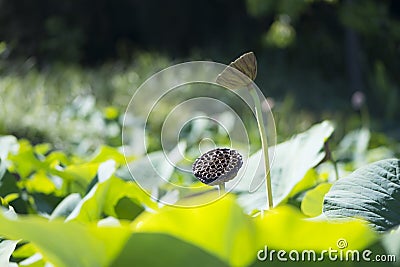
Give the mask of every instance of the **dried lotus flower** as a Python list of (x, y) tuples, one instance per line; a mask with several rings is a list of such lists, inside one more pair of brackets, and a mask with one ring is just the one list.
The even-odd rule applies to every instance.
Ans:
[(221, 85), (229, 89), (238, 89), (246, 87), (254, 81), (256, 77), (257, 73), (257, 61), (255, 56), (253, 52), (249, 52), (244, 54), (233, 62), (231, 62), (227, 68), (219, 74), (216, 80), (216, 83)]
[(242, 167), (243, 163), (242, 157), (236, 150), (232, 150), (227, 148), (216, 148), (205, 153), (198, 158), (197, 158), (192, 167), (193, 173), (198, 180), (205, 184), (210, 185), (219, 185), (222, 192), (224, 189), (224, 183), (235, 178), (240, 168)]

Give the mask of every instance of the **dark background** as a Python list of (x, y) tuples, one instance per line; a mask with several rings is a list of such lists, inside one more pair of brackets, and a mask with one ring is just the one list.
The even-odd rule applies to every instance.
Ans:
[(128, 63), (135, 60), (135, 55), (144, 51), (162, 53), (176, 62), (193, 59), (211, 60), (228, 63), (244, 52), (252, 50), (256, 53), (260, 67), (257, 81), (268, 95), (280, 99), (293, 98), (297, 108), (306, 109), (321, 114), (325, 111), (341, 111), (345, 114), (354, 109), (350, 101), (354, 92), (361, 91), (366, 97), (366, 104), (378, 128), (390, 131), (397, 135), (399, 131), (398, 120), (400, 116), (399, 93), (400, 71), (400, 5), (398, 1), (379, 0), (351, 1), (250, 0), (244, 1), (232, 0), (197, 1), (177, 0), (173, 1), (149, 0), (145, 1), (133, 0), (67, 0), (63, 1), (41, 0), (0, 0), (0, 40), (6, 43), (6, 51), (0, 54), (3, 61), (15, 65), (28, 59), (33, 61), (37, 69), (50, 68), (55, 64), (76, 64), (90, 68), (115, 61)]

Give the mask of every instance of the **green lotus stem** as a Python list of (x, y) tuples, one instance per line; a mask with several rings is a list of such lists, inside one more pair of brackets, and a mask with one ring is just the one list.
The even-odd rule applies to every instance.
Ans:
[(263, 119), (262, 110), (259, 97), (256, 90), (252, 84), (251, 84), (247, 87), (253, 99), (255, 105), (256, 117), (260, 134), (261, 140), (262, 149), (264, 156), (265, 173), (266, 185), (266, 190), (268, 202), (268, 209), (272, 209), (273, 207), (273, 203), (272, 190), (271, 181), (270, 168), (268, 148), (268, 143), (267, 139), (266, 130), (264, 126)]
[(220, 183), (219, 186), (219, 195), (221, 195), (225, 193), (225, 183)]
[(336, 179), (336, 181), (339, 180), (339, 174), (337, 164), (337, 162), (332, 160), (332, 165), (333, 163)]
[(339, 178), (339, 174), (338, 170), (337, 163), (332, 156), (332, 154), (329, 145), (328, 141), (327, 140), (324, 144), (324, 150), (326, 155), (326, 159), (331, 162), (334, 168), (336, 179), (337, 181)]

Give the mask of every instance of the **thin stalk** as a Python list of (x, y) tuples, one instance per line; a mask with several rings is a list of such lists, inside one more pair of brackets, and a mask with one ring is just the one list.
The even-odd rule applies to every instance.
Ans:
[(219, 194), (220, 196), (225, 193), (225, 183), (220, 183), (219, 186)]
[(334, 168), (336, 179), (337, 181), (339, 178), (339, 174), (337, 164), (337, 162), (333, 159), (331, 151), (329, 147), (328, 141), (327, 140), (324, 144), (324, 148), (326, 155), (326, 159), (329, 160), (332, 164)]
[(332, 163), (334, 168), (335, 174), (336, 178), (335, 176), (336, 180), (339, 180), (339, 174), (337, 165), (336, 161), (335, 161), (332, 159), (330, 159), (331, 163)]
[(262, 149), (264, 156), (264, 160), (266, 180), (266, 188), (268, 203), (268, 209), (271, 209), (273, 206), (272, 190), (271, 181), (270, 168), (268, 148), (268, 144), (266, 132), (263, 121), (262, 108), (261, 109), (260, 99), (255, 88), (251, 84), (247, 87), (253, 99), (255, 105), (256, 117), (260, 134), (261, 140)]

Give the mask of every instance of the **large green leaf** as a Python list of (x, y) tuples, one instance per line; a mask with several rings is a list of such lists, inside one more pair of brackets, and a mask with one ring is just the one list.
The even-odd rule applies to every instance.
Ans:
[(21, 259), (30, 257), (31, 256), (38, 252), (37, 251), (36, 247), (31, 243), (27, 243), (18, 247), (13, 253), (13, 257)]
[(56, 266), (61, 267), (78, 266), (82, 267), (91, 266), (95, 267), (104, 266), (108, 266), (112, 260), (116, 257), (130, 235), (130, 231), (128, 227), (99, 227), (94, 224), (83, 224), (72, 222), (65, 223), (58, 220), (50, 221), (34, 215), (10, 219), (1, 213), (0, 216), (0, 235), (8, 238), (28, 240), (32, 242), (38, 250), (45, 258)]
[[(324, 159), (325, 153), (323, 149), (324, 144), (334, 131), (331, 122), (325, 121), (315, 125), (307, 131), (297, 135), (291, 139), (274, 147), (270, 148), (270, 155), (275, 157), (270, 159), (271, 165), (272, 193), (275, 206), (286, 201), (288, 197), (292, 192), (295, 187), (305, 176), (308, 170), (314, 167)], [(267, 201), (265, 185), (265, 174), (263, 166), (258, 164), (264, 160), (260, 150), (249, 158), (247, 168), (239, 184), (234, 187), (234, 190), (242, 192), (239, 200), (247, 212), (257, 209), (266, 209), (267, 205)]]
[(59, 177), (63, 179), (63, 188), (65, 192), (70, 191), (75, 192), (84, 193), (87, 187), (96, 175), (99, 167), (100, 163), (93, 163), (85, 163), (68, 165), (64, 169), (60, 170), (55, 168), (49, 170), (50, 173)]
[(51, 153), (49, 156), (45, 157), (43, 155), (37, 154), (35, 150), (41, 150), (34, 147), (26, 140), (19, 140), (19, 149), (8, 156), (8, 159), (11, 163), (8, 168), (10, 172), (17, 173), (25, 184), (23, 186), (27, 188), (29, 192), (40, 192), (48, 194), (56, 190), (55, 184), (52, 176), (58, 176), (64, 180), (62, 185), (61, 192), (64, 193), (68, 193), (67, 191), (79, 192), (81, 193), (85, 192), (87, 186), (96, 174), (100, 162), (92, 162), (76, 164), (72, 164), (62, 167), (60, 166), (66, 163), (70, 163), (64, 154), (55, 152)]
[[(151, 212), (143, 213), (133, 222), (133, 227), (137, 232), (148, 233), (164, 233), (197, 246), (208, 253), (217, 257), (232, 266), (246, 266), (255, 260), (257, 251), (265, 246), (275, 249), (295, 249), (299, 250), (312, 249), (320, 253), (323, 249), (337, 248), (338, 239), (345, 239), (349, 244), (348, 249), (363, 249), (376, 240), (376, 234), (364, 223), (359, 221), (341, 222), (319, 221), (308, 221), (300, 212), (285, 206), (276, 208), (265, 213), (263, 217), (253, 218), (243, 213), (241, 209), (236, 203), (232, 195), (227, 195), (222, 199), (201, 207), (187, 209), (165, 206), (156, 213)], [(205, 198), (213, 199), (212, 194), (203, 194), (202, 196), (189, 198), (185, 201), (191, 201), (191, 206), (195, 203), (205, 203)]]
[[(338, 254), (348, 255), (346, 252), (357, 251), (361, 254), (364, 249), (368, 248), (375, 243), (378, 237), (376, 233), (365, 223), (360, 221), (347, 221), (335, 222), (324, 220), (313, 220), (305, 219), (303, 214), (289, 206), (282, 206), (269, 211), (267, 211), (263, 218), (257, 218), (258, 228), (257, 234), (258, 238), (257, 243), (264, 245), (259, 247), (262, 251), (260, 255), (261, 260), (256, 260), (252, 266), (284, 266), (353, 266), (351, 261), (330, 260), (327, 252), (330, 250), (336, 250)], [(300, 255), (300, 260), (291, 261), (288, 255), (293, 252), (298, 252), (301, 256), (303, 251), (315, 253), (316, 260), (302, 260)], [(288, 259), (287, 261), (278, 261), (277, 252), (282, 256), (281, 250), (287, 253), (282, 257)], [(370, 266), (362, 262), (359, 266)], [(271, 260), (271, 255), (275, 253), (272, 264)], [(324, 255), (323, 259), (320, 255)]]
[(93, 157), (93, 158), (89, 161), (93, 163), (95, 162), (99, 163), (104, 162), (111, 159), (113, 160), (119, 165), (125, 164), (126, 161), (130, 161), (134, 158), (132, 157), (127, 157), (125, 158), (124, 154), (117, 149), (112, 147), (106, 146), (101, 146)]
[[(285, 254), (267, 247), (267, 255), (272, 256), (273, 261), (263, 258), (260, 260), (255, 261), (251, 267), (263, 267), (267, 266), (282, 267), (362, 267), (390, 267), (399, 266), (398, 261), (398, 256), (395, 254), (391, 254), (385, 250), (383, 246), (378, 242), (376, 242), (371, 245), (361, 250), (352, 250), (342, 251), (336, 247), (332, 247), (332, 252), (329, 256), (329, 252), (319, 253), (315, 253), (315, 260), (313, 260), (313, 256), (307, 250), (303, 251), (298, 251), (299, 256), (296, 260), (296, 254), (293, 254), (293, 250), (285, 250)], [(282, 257), (287, 260), (279, 260), (278, 254), (283, 255)], [(262, 250), (260, 256), (265, 257), (264, 250)], [(304, 255), (305, 260), (301, 259)]]
[[(50, 222), (36, 216), (22, 217), (16, 220), (10, 220), (0, 214), (0, 235), (13, 236), (30, 241), (35, 245), (27, 244), (25, 251), (19, 250), (16, 256), (30, 256), (38, 250), (47, 260), (59, 267), (68, 266), (91, 266), (95, 267), (108, 266), (178, 266), (198, 266), (216, 266), (227, 267), (228, 265), (214, 256), (191, 244), (164, 234), (131, 233), (131, 229), (127, 226), (109, 227), (98, 227), (94, 224), (85, 224), (70, 222), (64, 223), (57, 220)], [(8, 259), (12, 252), (11, 247), (9, 249)]]
[(169, 181), (174, 171), (176, 164), (183, 159), (182, 153), (186, 148), (186, 142), (181, 142), (173, 149), (167, 153), (160, 151), (153, 152), (148, 154), (142, 158), (138, 160), (134, 161), (128, 165), (129, 171), (133, 179), (143, 188), (150, 191), (154, 191)]
[(370, 139), (370, 131), (366, 128), (362, 128), (353, 131), (347, 134), (340, 142), (336, 151), (335, 156), (338, 160), (345, 161), (350, 161), (356, 168), (366, 163), (366, 156), (369, 143)]
[(19, 140), (19, 147), (18, 152), (9, 155), (8, 159), (12, 162), (11, 166), (9, 168), (10, 171), (14, 173), (18, 173), (21, 178), (26, 178), (34, 172), (40, 169), (48, 169), (48, 163), (42, 161), (36, 157), (33, 146), (28, 141), (24, 140)]
[[(251, 218), (243, 213), (241, 208), (236, 204), (233, 196), (229, 195), (222, 199), (206, 205), (192, 208), (184, 208), (168, 206), (163, 207), (156, 213), (147, 212), (140, 215), (134, 222), (134, 228), (139, 232), (165, 233), (195, 245), (233, 266), (244, 266), (248, 264), (253, 260), (256, 247), (255, 240), (256, 227)], [(186, 205), (194, 206), (198, 203), (203, 204), (216, 198), (212, 192), (201, 196), (184, 199), (182, 205)]]
[(138, 185), (131, 181), (126, 182), (112, 175), (114, 167), (109, 165), (114, 161), (110, 160), (100, 165), (98, 173), (99, 181), (76, 206), (67, 218), (67, 221), (74, 220), (85, 222), (94, 222), (102, 218), (103, 213), (104, 214), (115, 217), (122, 215), (123, 218), (128, 218), (121, 209), (128, 209), (131, 213), (131, 220), (146, 208), (144, 207), (156, 208), (156, 203), (151, 200), (149, 195), (144, 192)]
[(301, 203), (301, 208), (302, 212), (308, 216), (313, 217), (319, 216), (323, 211), (323, 203), (325, 194), (328, 192), (332, 185), (331, 183), (322, 183), (320, 184), (314, 188), (306, 192), (303, 199)]
[[(39, 261), (38, 264), (45, 261), (51, 262), (54, 266), (61, 267), (77, 266), (81, 267), (122, 266), (174, 266), (178, 267), (189, 266), (216, 266), (227, 267), (228, 265), (213, 255), (189, 243), (164, 234), (132, 233), (132, 228), (124, 224), (111, 227), (100, 227), (93, 223), (64, 222), (59, 220), (50, 221), (35, 215), (11, 218), (0, 212), (0, 235), (10, 238), (21, 239), (32, 242), (23, 247), (24, 251), (19, 250), (16, 254), (17, 257), (30, 257), (37, 252), (44, 256), (44, 261)], [(8, 259), (14, 248), (7, 245), (7, 251)]]
[[(367, 248), (377, 240), (377, 235), (374, 231), (370, 229), (366, 223), (360, 221), (334, 222), (323, 220), (313, 220), (305, 219), (303, 214), (289, 206), (282, 206), (265, 213), (264, 218), (257, 218), (258, 229), (257, 234), (258, 238), (257, 243), (263, 245), (258, 248), (262, 250), (260, 255), (261, 260), (257, 259), (251, 266), (284, 266), (353, 266), (351, 261), (329, 260), (327, 250), (336, 250), (338, 254), (346, 255), (346, 253), (357, 250), (361, 254), (363, 250)], [(298, 252), (301, 256), (303, 251), (315, 253), (316, 260), (302, 260), (300, 255), (300, 260), (291, 261), (288, 255), (293, 252)], [(287, 261), (279, 260), (276, 254), (282, 255), (282, 251), (286, 251), (283, 256)], [(368, 266), (365, 264), (360, 264), (356, 266)], [(324, 255), (323, 259), (320, 255)], [(271, 254), (273, 260), (271, 261)]]
[(24, 186), (28, 192), (35, 192), (47, 194), (51, 194), (55, 192), (56, 190), (56, 186), (54, 182), (47, 176), (45, 172), (41, 170), (33, 174), (29, 179), (25, 181)]
[[(188, 209), (166, 206), (157, 211), (141, 214), (129, 228), (124, 223), (111, 227), (100, 227), (93, 223), (50, 221), (35, 215), (13, 218), (0, 214), (0, 235), (9, 238), (26, 240), (32, 242), (39, 253), (43, 255), (45, 261), (49, 261), (57, 266), (125, 266), (186, 266), (190, 263), (194, 266), (248, 266), (256, 259), (257, 251), (265, 246), (276, 249), (296, 250), (313, 249), (318, 253), (330, 247), (335, 248), (339, 239), (345, 239), (349, 244), (348, 249), (363, 249), (376, 239), (375, 233), (360, 221), (341, 222), (319, 221), (308, 221), (297, 211), (288, 207), (281, 207), (267, 212), (263, 218), (253, 218), (243, 213), (231, 194), (222, 199), (205, 206)], [(204, 203), (206, 199), (212, 200), (216, 197), (208, 193), (195, 197), (190, 197), (183, 200), (192, 206), (196, 203)]]
[(140, 266), (163, 267), (167, 266), (182, 267), (190, 266), (191, 267), (201, 267), (205, 266), (220, 267), (228, 267), (228, 265), (218, 258), (194, 245), (166, 234), (146, 233), (136, 233), (131, 236), (122, 251), (111, 266), (115, 267), (132, 266)]
[(357, 170), (348, 176), (337, 181), (325, 196), (324, 203), (324, 213), (329, 218), (346, 218), (350, 217), (363, 219), (369, 222), (377, 231), (384, 231), (400, 224), (400, 160), (396, 159), (389, 159), (376, 162), (365, 166)]
[(292, 249), (299, 250), (312, 249), (318, 252), (331, 248), (338, 248), (337, 243), (339, 239), (345, 239), (348, 244), (347, 249), (362, 249), (366, 247), (376, 240), (377, 236), (368, 226), (366, 223), (359, 221), (347, 221), (335, 222), (324, 220), (317, 220), (313, 221), (305, 219), (304, 215), (290, 206), (282, 206), (266, 212), (263, 218), (259, 217), (256, 221), (258, 225), (257, 240), (257, 244), (262, 244), (275, 249), (281, 249), (288, 250)]

